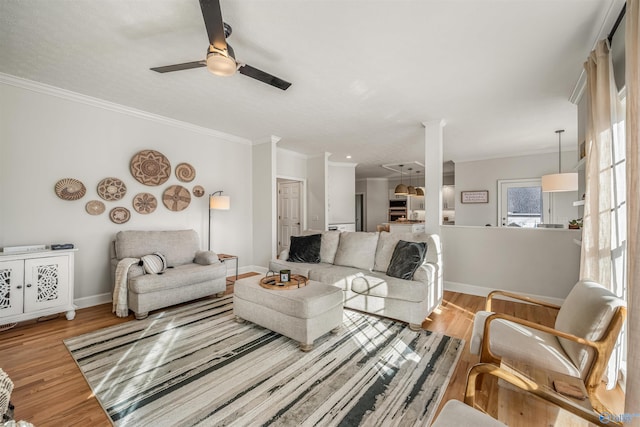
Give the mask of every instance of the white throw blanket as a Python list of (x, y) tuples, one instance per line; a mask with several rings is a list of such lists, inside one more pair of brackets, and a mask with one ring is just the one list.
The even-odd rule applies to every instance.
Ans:
[(128, 292), (127, 285), (128, 277), (128, 273), (130, 266), (137, 264), (140, 260), (136, 258), (124, 258), (118, 262), (116, 269), (112, 311), (119, 317), (127, 317), (129, 313), (127, 298)]

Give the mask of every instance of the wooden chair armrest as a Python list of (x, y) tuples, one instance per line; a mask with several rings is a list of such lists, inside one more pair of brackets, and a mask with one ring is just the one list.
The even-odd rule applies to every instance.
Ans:
[(590, 422), (600, 426), (611, 425), (623, 425), (606, 417), (602, 417), (595, 412), (588, 412), (569, 403), (557, 394), (548, 391), (535, 382), (531, 380), (507, 371), (496, 365), (484, 363), (480, 363), (471, 367), (468, 373), (465, 390), (464, 403), (477, 409), (481, 409), (476, 406), (475, 400), (478, 378), (482, 375), (486, 374), (494, 376), (503, 380), (525, 391), (533, 394), (582, 418)]
[(509, 315), (501, 313), (494, 313), (486, 318), (484, 328), (481, 351), (481, 362), (486, 362), (499, 363), (500, 358), (492, 353), (490, 347), (490, 323), (497, 319), (501, 319), (524, 326), (554, 335), (560, 338), (564, 338), (593, 348), (599, 353), (603, 348), (603, 344), (598, 342), (594, 342), (553, 328)]
[(558, 310), (561, 308), (559, 305), (554, 304), (522, 295), (506, 291), (496, 290), (491, 292), (490, 292), (486, 298), (486, 311), (493, 311), (491, 307), (492, 305), (492, 299), (496, 296), (503, 296), (537, 305)]

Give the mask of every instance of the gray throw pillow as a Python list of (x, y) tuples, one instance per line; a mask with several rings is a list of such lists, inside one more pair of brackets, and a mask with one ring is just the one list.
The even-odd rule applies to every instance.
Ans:
[(403, 240), (399, 240), (395, 248), (389, 266), (386, 272), (387, 276), (408, 280), (412, 280), (414, 273), (424, 261), (426, 254), (426, 242), (408, 242)]
[(321, 234), (313, 234), (315, 235), (303, 236), (291, 236), (288, 261), (292, 262), (311, 263), (320, 263)]

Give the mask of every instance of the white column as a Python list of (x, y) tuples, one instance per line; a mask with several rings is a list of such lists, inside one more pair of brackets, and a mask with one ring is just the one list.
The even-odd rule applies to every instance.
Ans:
[(425, 231), (430, 234), (439, 234), (442, 223), (442, 190), (443, 146), (443, 129), (446, 123), (444, 119), (429, 120), (422, 123), (425, 128)]
[(252, 148), (252, 177), (253, 243), (253, 265), (267, 266), (269, 261), (277, 254), (277, 197), (276, 172), (277, 168), (276, 161), (276, 143), (281, 139), (275, 135), (264, 140), (258, 141)]

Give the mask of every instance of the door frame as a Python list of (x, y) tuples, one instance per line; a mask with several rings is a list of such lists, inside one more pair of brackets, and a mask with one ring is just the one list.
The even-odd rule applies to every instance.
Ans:
[(301, 231), (306, 230), (307, 226), (307, 182), (306, 178), (295, 177), (280, 175), (276, 175), (276, 214), (274, 219), (276, 227), (276, 241), (277, 255), (280, 251), (281, 233), (281, 228), (279, 222), (279, 217), (278, 212), (280, 212), (279, 197), (280, 184), (285, 183), (296, 182), (300, 182), (300, 204), (301, 226)]
[[(367, 231), (366, 214), (366, 193), (362, 192), (357, 192), (356, 191), (355, 196), (356, 197), (362, 196), (361, 215), (361, 219), (362, 231)], [(357, 209), (357, 205), (356, 203), (356, 207)], [(356, 227), (356, 231), (358, 231), (357, 229)], [(356, 222), (357, 224), (357, 219)]]

